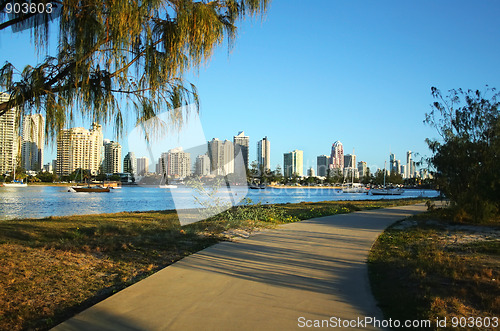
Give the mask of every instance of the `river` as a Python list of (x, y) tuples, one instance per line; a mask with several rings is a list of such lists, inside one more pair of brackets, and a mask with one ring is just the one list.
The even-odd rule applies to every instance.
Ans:
[[(193, 190), (185, 187), (180, 187), (173, 190), (139, 186), (133, 187), (126, 186), (121, 189), (113, 190), (109, 193), (68, 193), (68, 187), (58, 186), (29, 186), (21, 188), (0, 187), (0, 219), (27, 218), (39, 218), (51, 216), (62, 216), (80, 214), (112, 213), (126, 211), (145, 211), (190, 208), (200, 207), (194, 198)], [(260, 190), (249, 190), (241, 188), (234, 190), (232, 199), (238, 201), (246, 197), (254, 203), (295, 203), (304, 201), (313, 202), (333, 200), (357, 200), (422, 197), (434, 197), (438, 195), (438, 191), (430, 190), (405, 190), (402, 196), (374, 196), (363, 194), (344, 194), (335, 189), (315, 188), (271, 188)]]

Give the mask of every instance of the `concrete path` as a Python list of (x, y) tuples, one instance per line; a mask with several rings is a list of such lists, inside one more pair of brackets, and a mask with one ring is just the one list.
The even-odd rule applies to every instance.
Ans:
[(373, 242), (386, 227), (396, 221), (425, 210), (425, 205), (409, 206), (358, 212), (349, 214), (323, 217), (286, 225), (277, 230), (267, 231), (237, 242), (223, 242), (192, 255), (127, 288), (59, 325), (53, 330), (280, 330), (303, 329), (298, 326), (334, 317), (348, 320), (369, 317), (383, 319), (371, 293), (367, 273), (366, 259)]

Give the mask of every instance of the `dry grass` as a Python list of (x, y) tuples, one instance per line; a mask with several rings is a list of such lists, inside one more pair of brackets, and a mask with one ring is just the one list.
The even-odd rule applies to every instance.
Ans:
[(369, 208), (378, 208), (398, 204), (416, 203), (416, 200), (398, 201), (334, 202), (306, 203), (264, 206), (250, 206), (233, 210), (230, 217), (220, 215), (212, 219), (181, 227), (174, 211), (140, 212), (14, 220), (0, 221), (0, 330), (46, 330), (129, 285), (182, 258), (221, 240), (225, 240), (224, 231), (237, 228), (251, 231), (256, 228), (274, 227), (278, 224), (296, 221), (302, 219)]
[(370, 264), (370, 276), (374, 293), (386, 317), (401, 320), (422, 318), (434, 321), (438, 318), (450, 321), (452, 317), (500, 317), (500, 228), (496, 225), (481, 226), (452, 224), (441, 217), (441, 210), (432, 213), (415, 217), (407, 222), (411, 226), (403, 226), (404, 222), (386, 230), (373, 247), (369, 260)]

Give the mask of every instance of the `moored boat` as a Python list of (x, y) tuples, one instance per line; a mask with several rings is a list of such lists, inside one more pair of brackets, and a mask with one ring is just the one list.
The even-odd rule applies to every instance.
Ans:
[(403, 189), (399, 188), (377, 188), (373, 189), (370, 189), (369, 194), (374, 195), (401, 195), (404, 191)]
[(14, 182), (7, 183), (3, 183), (3, 186), (8, 187), (26, 187), (28, 186), (27, 183), (16, 181), (12, 181)]
[(88, 185), (86, 186), (71, 186), (68, 191), (71, 192), (98, 192), (96, 193), (105, 192), (110, 192), (110, 188), (108, 187), (104, 187), (99, 185), (95, 185), (91, 186), (92, 185)]
[(345, 193), (367, 193), (367, 189), (363, 184), (357, 183), (347, 183), (342, 186), (342, 192)]

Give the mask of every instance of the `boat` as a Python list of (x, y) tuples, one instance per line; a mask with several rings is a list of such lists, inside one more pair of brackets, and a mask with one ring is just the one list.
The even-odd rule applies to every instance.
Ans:
[(367, 189), (363, 184), (357, 183), (347, 183), (342, 185), (342, 192), (345, 193), (367, 193)]
[[(110, 192), (110, 188), (106, 186), (102, 185), (94, 185), (86, 184), (88, 185), (83, 185), (77, 186), (79, 185), (71, 186), (68, 190), (68, 192), (76, 193), (77, 192), (94, 192), (98, 193), (105, 192)], [(83, 168), (81, 171), (81, 179), (83, 182)]]
[(259, 184), (253, 183), (249, 185), (249, 188), (252, 189), (266, 189), (267, 186), (264, 184)]
[(15, 180), (16, 176), (15, 175), (15, 169), (14, 167), (13, 176), (13, 181), (9, 183), (3, 183), (3, 186), (8, 187), (27, 187), (28, 185), (22, 181), (19, 181)]
[(404, 191), (403, 189), (399, 188), (374, 188), (376, 189), (372, 189), (368, 192), (372, 195), (401, 195)]
[(18, 181), (12, 181), (14, 182), (7, 183), (3, 183), (3, 186), (8, 187), (26, 187), (28, 186), (27, 183), (22, 182)]
[(68, 191), (71, 192), (98, 192), (96, 193), (103, 192), (110, 192), (110, 188), (99, 185), (89, 185), (85, 186), (71, 186)]
[(404, 191), (403, 189), (399, 188), (393, 188), (391, 187), (387, 188), (385, 183), (386, 177), (386, 161), (384, 164), (384, 183), (383, 188), (379, 188), (371, 189), (369, 190), (368, 194), (375, 195), (401, 195)]
[(164, 189), (177, 188), (177, 185), (167, 184), (160, 184), (159, 187), (160, 188)]

